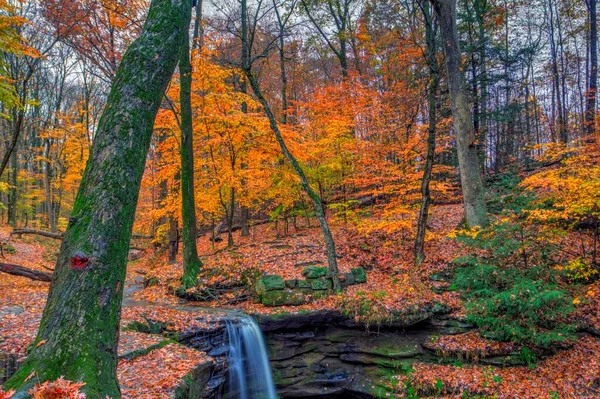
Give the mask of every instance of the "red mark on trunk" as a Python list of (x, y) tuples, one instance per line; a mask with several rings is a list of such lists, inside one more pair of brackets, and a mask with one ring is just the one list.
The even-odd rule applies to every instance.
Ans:
[(73, 269), (79, 270), (83, 269), (88, 266), (89, 261), (89, 257), (83, 253), (79, 252), (76, 252), (71, 258), (71, 264)]

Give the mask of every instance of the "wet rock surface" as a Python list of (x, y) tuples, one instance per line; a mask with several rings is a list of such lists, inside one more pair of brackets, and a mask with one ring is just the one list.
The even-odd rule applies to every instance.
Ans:
[(399, 314), (389, 325), (367, 331), (363, 325), (335, 310), (265, 316), (256, 316), (265, 337), (275, 383), (281, 398), (370, 398), (386, 396), (388, 379), (416, 362), (438, 362), (443, 361), (435, 352), (427, 349), (425, 344), (441, 334), (453, 334), (472, 330), (471, 326), (448, 317), (444, 308), (433, 308)]

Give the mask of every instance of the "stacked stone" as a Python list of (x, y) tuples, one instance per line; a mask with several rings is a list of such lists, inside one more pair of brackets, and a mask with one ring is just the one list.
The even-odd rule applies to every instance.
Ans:
[[(303, 279), (291, 279), (285, 280), (279, 275), (270, 275), (264, 276), (258, 280), (254, 287), (257, 301), (266, 306), (295, 306), (309, 303), (311, 300), (326, 297), (332, 293), (333, 285), (331, 278), (327, 277), (328, 268), (324, 267), (310, 266), (304, 269), (302, 273)], [(340, 279), (344, 287), (351, 285), (358, 284), (366, 282), (366, 271), (361, 267), (353, 268), (350, 272), (340, 275)]]

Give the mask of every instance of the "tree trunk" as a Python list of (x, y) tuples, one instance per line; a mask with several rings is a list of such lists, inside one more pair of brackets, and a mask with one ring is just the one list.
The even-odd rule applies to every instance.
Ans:
[(566, 143), (565, 137), (567, 136), (564, 118), (564, 105), (562, 101), (561, 92), (560, 78), (558, 64), (558, 59), (555, 39), (554, 26), (554, 6), (551, 0), (548, 1), (549, 13), (550, 41), (551, 60), (553, 79), (553, 83), (554, 95), (553, 100), (555, 100), (556, 107), (553, 111), (557, 120), (558, 130), (558, 139)]
[[(13, 154), (16, 150), (17, 143), (18, 143), (20, 134), (22, 129), (25, 116), (25, 108), (23, 105), (15, 114), (15, 120), (14, 125), (13, 134), (6, 150), (3, 157), (2, 161), (0, 165), (0, 177), (2, 176)], [(28, 74), (26, 78), (27, 79), (22, 82), (23, 92), (21, 95), (21, 104), (24, 104), (27, 99), (27, 86), (30, 75)]]
[(48, 226), (51, 232), (56, 232), (56, 225), (54, 217), (54, 213), (52, 197), (51, 180), (52, 179), (51, 174), (50, 151), (50, 140), (45, 138), (44, 157), (45, 157), (44, 164), (44, 185), (46, 209), (48, 221)]
[(230, 196), (229, 205), (225, 209), (226, 213), (227, 235), (227, 245), (230, 249), (234, 245), (233, 234), (233, 221), (235, 209), (235, 190), (232, 186), (230, 189)]
[(284, 155), (293, 168), (300, 180), (302, 188), (311, 200), (325, 240), (327, 250), (328, 268), (329, 266), (328, 276), (332, 279), (333, 285), (335, 290), (341, 290), (337, 262), (337, 255), (335, 249), (335, 245), (331, 231), (327, 222), (323, 205), (320, 197), (310, 185), (306, 176), (302, 168), (285, 143), (275, 117), (259, 86), (258, 82), (250, 69), (244, 70), (252, 89), (262, 106), (269, 120), (271, 129)]
[(453, 119), (460, 173), (466, 223), (471, 228), (477, 226), (484, 227), (489, 224), (485, 199), (485, 191), (477, 155), (476, 137), (474, 137), (470, 106), (464, 88), (464, 77), (461, 66), (461, 54), (456, 22), (456, 0), (431, 0), (439, 20), (441, 34), (445, 55)]
[(430, 193), (429, 186), (434, 162), (437, 115), (437, 90), (439, 82), (438, 69), (438, 65), (436, 55), (436, 41), (432, 18), (428, 3), (425, 2), (422, 8), (425, 20), (426, 32), (426, 52), (427, 62), (430, 73), (430, 80), (428, 90), (428, 104), (429, 110), (427, 150), (426, 160), (421, 187), (422, 203), (419, 214), (417, 226), (417, 232), (414, 249), (415, 263), (420, 266), (425, 259), (424, 246), (426, 231), (430, 202)]
[(188, 30), (191, 17), (191, 10), (184, 16), (183, 25), (184, 35), (179, 62), (180, 84), (181, 128), (181, 180), (182, 202), (182, 216), (183, 266), (184, 272), (182, 280), (182, 290), (196, 285), (198, 274), (202, 265), (197, 253), (196, 238), (196, 217), (194, 183), (194, 162), (191, 95), (192, 72), (190, 53), (189, 34)]
[(179, 232), (177, 220), (174, 217), (170, 216), (168, 218), (169, 231), (168, 229), (168, 260), (169, 264), (174, 264), (177, 260), (177, 255), (179, 248)]
[[(241, 15), (241, 34), (243, 38), (241, 52), (241, 61), (242, 69), (245, 69), (249, 67), (250, 57), (248, 46), (247, 6), (246, 0), (242, 0)], [(240, 205), (241, 209), (241, 236), (245, 237), (249, 235), (249, 218), (250, 214), (248, 206)], [(242, 93), (247, 94), (247, 85), (245, 77), (241, 76), (240, 88)], [(242, 113), (248, 113), (248, 107), (245, 101), (241, 103)], [(228, 242), (231, 247), (233, 244), (233, 238), (230, 231), (228, 237)], [(243, 161), (240, 166), (241, 169), (245, 169), (246, 165)], [(245, 181), (242, 179), (242, 187), (246, 186)], [(232, 206), (235, 204), (232, 200)], [(233, 189), (232, 191), (232, 197), (233, 195)]]
[(479, 130), (478, 143), (478, 150), (482, 169), (484, 172), (486, 167), (487, 147), (487, 96), (487, 84), (488, 80), (487, 73), (487, 55), (486, 51), (487, 47), (486, 17), (488, 4), (487, 0), (478, 0), (474, 2), (476, 18), (478, 23), (479, 39), (478, 37), (479, 53), (479, 62), (480, 70), (479, 74), (480, 88)]
[(288, 85), (287, 78), (285, 60), (285, 23), (282, 18), (276, 3), (274, 1), (274, 8), (278, 23), (279, 31), (279, 43), (278, 47), (279, 59), (281, 86), (280, 93), (281, 97), (282, 107), (281, 123), (285, 125), (288, 121), (287, 114), (288, 105), (287, 90)]
[(586, 96), (585, 131), (586, 135), (593, 136), (596, 130), (595, 124), (596, 104), (597, 76), (598, 52), (597, 45), (597, 0), (588, 0), (589, 30), (589, 78)]
[(10, 183), (8, 201), (8, 220), (11, 227), (15, 228), (17, 219), (17, 200), (18, 190), (17, 186), (18, 182), (18, 163), (17, 148), (15, 147), (11, 153), (11, 164)]
[(153, 129), (154, 120), (166, 88), (176, 66), (186, 23), (182, 20), (189, 12), (190, 2), (182, 0), (153, 0), (141, 35), (131, 45), (123, 57), (97, 128), (93, 144), (57, 261), (48, 299), (42, 317), (38, 333), (27, 359), (17, 372), (5, 383), (5, 388), (25, 392), (36, 383), (56, 379), (61, 376), (73, 381), (81, 381), (87, 383), (82, 389), (88, 399), (103, 399), (107, 396), (116, 399), (121, 397), (116, 375), (118, 333), (128, 251), (141, 179)]

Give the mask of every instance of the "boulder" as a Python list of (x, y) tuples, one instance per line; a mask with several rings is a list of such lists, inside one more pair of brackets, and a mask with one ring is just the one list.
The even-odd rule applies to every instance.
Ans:
[(295, 290), (287, 289), (282, 290), (273, 290), (264, 292), (261, 297), (261, 303), (266, 306), (295, 306), (304, 304), (308, 301), (306, 297), (302, 292)]
[(297, 285), (298, 280), (296, 279), (287, 279), (289, 280), (285, 280), (285, 284), (286, 288), (295, 288)]
[(358, 268), (352, 268), (351, 271), (352, 274), (356, 283), (365, 283), (367, 280), (366, 272), (365, 272), (364, 268), (360, 267), (356, 267)]
[(260, 296), (267, 292), (272, 291), (285, 289), (285, 281), (281, 276), (277, 275), (268, 275), (264, 276), (258, 280), (254, 287), (256, 294)]
[(308, 279), (314, 279), (324, 277), (327, 275), (327, 267), (310, 266), (306, 267), (303, 271), (301, 275)]
[(350, 273), (342, 273), (340, 276), (340, 281), (343, 287), (356, 284), (355, 278), (353, 273), (349, 272)]
[(311, 289), (316, 290), (331, 290), (333, 287), (332, 281), (329, 279), (315, 279), (311, 281)]
[(309, 281), (305, 280), (297, 280), (297, 287), (301, 289), (309, 289), (311, 288), (311, 284)]

